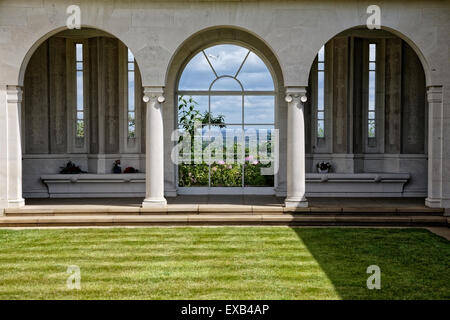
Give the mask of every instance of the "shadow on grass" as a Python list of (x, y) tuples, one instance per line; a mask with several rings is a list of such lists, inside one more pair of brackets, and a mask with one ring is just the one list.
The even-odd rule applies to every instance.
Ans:
[[(334, 228), (293, 228), (298, 237), (305, 245), (334, 286), (336, 291), (342, 299), (450, 299), (450, 242), (424, 229), (416, 229)], [(368, 290), (366, 283), (367, 279), (371, 274), (366, 273), (367, 267), (371, 265), (378, 265), (381, 270), (381, 290)]]

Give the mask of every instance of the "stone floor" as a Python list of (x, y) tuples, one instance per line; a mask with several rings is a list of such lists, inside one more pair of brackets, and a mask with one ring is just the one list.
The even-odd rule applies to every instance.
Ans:
[[(425, 209), (424, 198), (308, 198), (309, 207), (324, 208), (340, 208), (349, 207), (353, 208), (357, 207), (362, 208), (410, 208)], [(248, 195), (215, 195), (199, 196), (181, 195), (176, 197), (167, 198), (168, 205), (223, 205), (246, 205), (276, 207), (282, 207), (284, 202), (284, 198), (272, 196)], [(100, 207), (105, 206), (112, 207), (140, 207), (143, 200), (142, 198), (82, 198), (80, 199), (26, 199), (26, 207), (31, 209), (44, 207), (49, 208), (76, 207)]]

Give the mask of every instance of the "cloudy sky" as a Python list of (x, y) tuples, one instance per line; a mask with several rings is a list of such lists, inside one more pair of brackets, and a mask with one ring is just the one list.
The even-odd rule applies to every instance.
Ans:
[[(209, 90), (211, 85), (211, 90), (225, 91), (237, 91), (237, 96), (211, 96), (211, 110), (214, 115), (223, 114), (227, 123), (233, 123), (260, 124), (265, 123), (270, 124), (274, 122), (274, 96), (251, 96), (251, 93), (244, 97), (244, 114), (242, 114), (242, 96), (238, 92), (242, 90), (239, 81), (245, 91), (274, 91), (274, 86), (271, 74), (264, 62), (254, 53), (245, 48), (234, 45), (218, 45), (206, 49), (198, 54), (186, 65), (179, 82), (179, 90)], [(208, 96), (194, 96), (194, 100), (199, 103), (199, 109), (202, 113), (208, 109)], [(239, 82), (232, 78), (237, 75)]]

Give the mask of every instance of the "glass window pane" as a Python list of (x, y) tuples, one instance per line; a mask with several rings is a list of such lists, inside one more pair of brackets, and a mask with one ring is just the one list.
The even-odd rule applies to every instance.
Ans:
[(233, 78), (227, 77), (223, 77), (214, 82), (211, 88), (211, 91), (242, 91), (242, 87), (240, 85), (238, 81), (237, 81)]
[(272, 149), (273, 145), (271, 143), (274, 133), (274, 125), (245, 125), (244, 133), (245, 135), (245, 161), (250, 162), (256, 160), (261, 161), (265, 163), (273, 156)]
[(204, 163), (198, 164), (188, 164), (190, 163), (184, 164), (178, 164), (179, 186), (182, 187), (203, 187), (208, 186), (209, 182), (209, 168), (208, 164)]
[(211, 165), (211, 187), (242, 187), (242, 165), (239, 163), (225, 164), (219, 163), (215, 163)]
[(242, 163), (244, 162), (245, 152), (245, 142), (244, 131), (242, 125), (228, 125), (224, 128), (222, 130), (225, 139), (224, 144), (224, 149), (225, 159), (229, 164), (231, 158), (231, 162)]
[(324, 120), (318, 120), (317, 123), (317, 136), (320, 138), (324, 138), (325, 136)]
[(237, 77), (241, 82), (245, 90), (252, 91), (256, 90), (265, 91), (274, 91), (274, 84), (272, 76), (267, 66), (255, 53), (251, 52), (248, 57), (239, 73)]
[(131, 138), (135, 138), (136, 128), (135, 113), (133, 112), (129, 112), (128, 115), (128, 137)]
[(134, 68), (135, 66), (133, 61), (132, 63), (128, 63), (128, 71), (134, 71)]
[[(211, 164), (211, 187), (242, 187), (242, 172), (243, 168), (242, 166), (244, 154), (243, 151), (239, 154), (239, 150), (243, 150), (242, 135), (242, 126), (228, 126), (220, 130), (224, 139), (223, 144), (223, 156), (219, 159)], [(232, 139), (227, 144), (226, 138)], [(227, 150), (227, 147), (232, 148), (231, 150)], [(242, 158), (238, 160), (239, 155)], [(217, 127), (215, 131), (219, 130)]]
[(320, 62), (318, 64), (318, 70), (320, 71), (324, 71), (324, 63)]
[(375, 119), (375, 112), (371, 111), (370, 113), (369, 111), (369, 115), (368, 118), (371, 119)]
[(372, 43), (373, 44), (369, 44), (369, 61), (376, 61), (376, 44)]
[(317, 106), (318, 110), (324, 110), (324, 72), (318, 72), (318, 89), (317, 96), (318, 94), (317, 101)]
[(369, 102), (368, 100), (369, 110), (374, 110), (375, 108), (375, 80), (376, 82), (375, 75), (375, 71), (370, 71), (369, 74), (369, 80), (368, 87), (369, 85), (368, 92), (368, 96)]
[(132, 61), (134, 62), (134, 56), (130, 49), (128, 49), (128, 60), (129, 62)]
[(128, 72), (128, 110), (130, 111), (134, 111), (135, 109), (135, 80), (135, 76), (133, 71), (129, 71), (131, 72)]
[(77, 120), (77, 128), (76, 133), (77, 137), (82, 138), (80, 137), (84, 137), (84, 120)]
[(244, 178), (245, 186), (256, 187), (274, 187), (274, 175), (262, 175), (262, 168), (266, 168), (269, 172), (273, 171), (273, 167), (271, 171), (270, 169), (272, 165), (272, 162), (265, 164), (262, 163), (256, 160), (246, 162), (244, 168)]
[(374, 62), (370, 62), (369, 65), (369, 70), (374, 71), (376, 70), (376, 63)]
[(369, 90), (371, 89), (375, 89), (375, 80), (376, 72), (374, 71), (370, 71), (369, 74)]
[(318, 118), (319, 120), (323, 120), (324, 118), (324, 112), (318, 112)]
[(184, 69), (179, 81), (178, 90), (209, 90), (210, 84), (217, 78), (214, 74), (203, 53), (204, 52), (200, 52), (191, 59)]
[(210, 107), (211, 115), (214, 117), (223, 116), (224, 122), (227, 123), (239, 124), (242, 123), (242, 96), (211, 96), (210, 98), (211, 102)]
[(83, 69), (83, 63), (81, 62), (77, 62), (76, 65), (76, 70), (78, 71), (82, 71)]
[(178, 96), (178, 123), (187, 130), (189, 128), (193, 128), (195, 120), (197, 119), (202, 122), (203, 121), (207, 123), (209, 122), (208, 112), (208, 108), (209, 96)]
[(369, 120), (368, 123), (368, 137), (370, 138), (374, 138), (375, 136), (375, 120)]
[(323, 62), (325, 58), (324, 56), (325, 52), (325, 46), (323, 46), (319, 49), (318, 56), (318, 61)]
[(235, 45), (226, 44), (222, 45), (218, 45), (205, 49), (204, 51), (210, 62), (216, 72), (218, 76), (226, 75), (235, 76), (239, 68), (244, 60), (246, 55), (248, 54), (249, 50), (243, 47)]
[(76, 46), (76, 61), (82, 61), (83, 59), (83, 44), (79, 43), (77, 43)]
[(275, 96), (244, 96), (244, 122), (247, 124), (255, 124), (259, 123), (270, 124), (274, 123), (274, 112)]
[(83, 97), (83, 73), (82, 71), (78, 71), (76, 74), (76, 84), (77, 102), (77, 110), (83, 110), (83, 104), (84, 106)]
[(84, 117), (84, 112), (77, 112), (77, 119), (82, 120)]

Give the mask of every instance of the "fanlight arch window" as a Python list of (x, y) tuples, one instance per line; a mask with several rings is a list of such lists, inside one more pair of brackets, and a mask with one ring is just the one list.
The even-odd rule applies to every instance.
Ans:
[[(202, 120), (203, 126), (211, 129), (224, 131), (228, 129), (242, 129), (244, 133), (251, 129), (255, 130), (259, 138), (260, 131), (268, 135), (267, 140), (271, 139), (275, 123), (275, 104), (276, 90), (271, 71), (260, 57), (250, 49), (235, 44), (219, 44), (202, 50), (192, 57), (183, 70), (179, 79), (176, 94), (178, 98), (178, 126), (181, 130), (186, 117), (185, 108), (193, 107), (196, 113)], [(203, 176), (199, 172), (200, 164), (191, 166), (187, 165), (179, 165), (179, 187), (199, 186), (208, 187), (242, 187), (259, 186), (274, 187), (274, 176), (261, 176), (255, 178), (253, 173), (259, 169), (258, 159), (250, 159), (246, 156), (244, 165), (204, 164)], [(218, 170), (222, 176), (218, 177)]]

